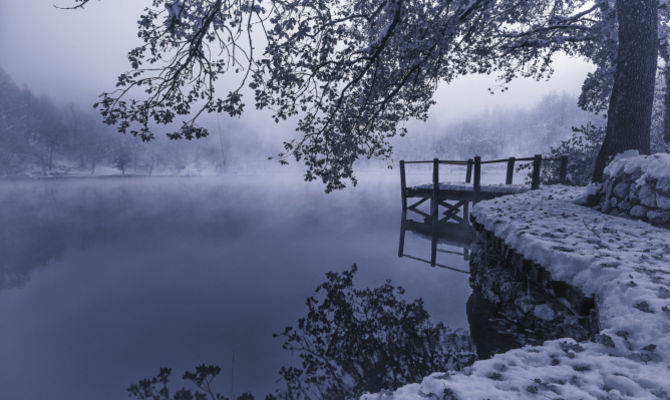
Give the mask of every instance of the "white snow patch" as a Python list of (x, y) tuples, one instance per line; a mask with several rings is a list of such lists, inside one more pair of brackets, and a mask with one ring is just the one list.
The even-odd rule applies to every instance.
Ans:
[[(512, 194), (521, 193), (529, 190), (529, 187), (525, 185), (515, 184), (484, 184), (480, 186), (481, 192), (489, 193)], [(473, 184), (460, 182), (439, 182), (439, 189), (442, 190), (469, 192), (473, 191)], [(433, 184), (426, 184), (413, 187), (413, 189), (433, 189)]]
[[(577, 399), (670, 399), (670, 265), (670, 231), (643, 222), (603, 214), (593, 209), (575, 204), (573, 200), (584, 192), (585, 188), (546, 185), (543, 189), (481, 202), (474, 207), (472, 215), (486, 229), (493, 232), (526, 258), (539, 263), (552, 274), (553, 279), (563, 281), (596, 298), (600, 321), (602, 342), (613, 346), (591, 342), (577, 343), (571, 338), (545, 342), (543, 346), (529, 346), (498, 355), (489, 360), (478, 361), (465, 371), (432, 374), (420, 383), (404, 386), (396, 391), (362, 396), (365, 400), (380, 399), (396, 400), (421, 398), (458, 399), (529, 399), (552, 398)], [(652, 159), (643, 173), (656, 177), (670, 176), (670, 161), (663, 161), (664, 168)], [(610, 166), (610, 171), (619, 168), (643, 167), (632, 157), (619, 157)]]
[(664, 153), (660, 153), (649, 155), (638, 155), (637, 151), (630, 150), (616, 156), (614, 160), (606, 167), (604, 171), (605, 175), (612, 177), (616, 176), (622, 173), (631, 174), (638, 170), (642, 171), (642, 175), (638, 181), (643, 182), (648, 178), (658, 179), (663, 178), (670, 178), (670, 154)]

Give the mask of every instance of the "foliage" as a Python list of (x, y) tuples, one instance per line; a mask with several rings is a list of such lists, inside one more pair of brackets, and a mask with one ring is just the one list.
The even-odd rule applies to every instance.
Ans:
[[(551, 148), (549, 152), (544, 154), (543, 159), (557, 159), (564, 155), (568, 156), (569, 160), (567, 172), (567, 180), (569, 184), (578, 185), (585, 185), (589, 183), (594, 169), (596, 157), (605, 137), (605, 125), (588, 122), (572, 128), (572, 136)], [(664, 71), (659, 71), (654, 96), (654, 106), (652, 114), (651, 141), (651, 153), (666, 152), (670, 150), (669, 144), (664, 141), (665, 96), (667, 91)], [(544, 184), (558, 183), (559, 179), (559, 170), (560, 164), (556, 162), (543, 162), (541, 179)], [(529, 170), (532, 166), (528, 164), (519, 165), (518, 170)], [(606, 103), (608, 99), (600, 99)]]
[(114, 130), (103, 124), (91, 112), (85, 112), (72, 105), (61, 106), (53, 103), (47, 98), (35, 96), (32, 92), (15, 84), (9, 76), (0, 68), (0, 172), (0, 176), (22, 176), (42, 175), (53, 176), (75, 172), (92, 174), (101, 166), (113, 167), (123, 172), (127, 170), (131, 162), (135, 173), (151, 173), (154, 168), (162, 171), (177, 172), (188, 163), (199, 163), (204, 167), (222, 166), (224, 152), (223, 145), (214, 146), (210, 140), (186, 145), (171, 142), (166, 138), (147, 145), (129, 135), (118, 135)]
[(274, 335), (284, 338), (283, 348), (292, 352), (297, 352), (301, 360), (300, 367), (290, 366), (281, 368), (280, 373), (287, 388), (276, 394), (281, 399), (342, 399), (355, 398), (366, 392), (374, 393), (386, 389), (393, 389), (408, 383), (417, 382), (432, 372), (453, 369), (458, 370), (475, 360), (468, 336), (448, 330), (442, 323), (432, 323), (421, 299), (408, 302), (403, 299), (404, 289), (393, 286), (390, 281), (376, 288), (358, 289), (354, 287), (354, 275), (358, 268), (354, 265), (342, 273), (328, 272), (326, 281), (317, 287), (315, 294), (307, 299), (308, 317), (299, 319), (296, 327), (286, 327), (282, 333)]
[[(483, 112), (449, 125), (441, 137), (435, 139), (431, 149), (424, 149), (423, 155), (417, 155), (422, 158), (432, 158), (426, 156), (434, 156), (440, 158), (468, 159), (478, 155), (485, 159), (507, 157), (511, 155), (524, 156), (542, 152), (566, 139), (572, 126), (585, 124), (594, 117), (576, 106), (576, 99), (573, 95), (552, 93), (543, 97), (538, 104), (527, 110), (523, 109), (519, 110), (506, 108)], [(408, 142), (400, 151), (412, 145)]]
[[(146, 140), (154, 139), (154, 126), (182, 121), (169, 137), (191, 139), (206, 136), (208, 131), (196, 123), (199, 115), (211, 112), (239, 116), (245, 107), (244, 93), (252, 90), (256, 108), (272, 110), (275, 122), (298, 116), (299, 138), (286, 143), (279, 160), (284, 164), (289, 156), (306, 164), (306, 180), (322, 179), (327, 191), (343, 187), (347, 178), (355, 184), (353, 162), (362, 158), (391, 156), (390, 137), (406, 134), (405, 122), (413, 119), (426, 120), (438, 83), (471, 73), (499, 72), (502, 85), (519, 76), (541, 79), (552, 75), (551, 58), (557, 52), (596, 58), (594, 48), (608, 32), (611, 7), (608, 0), (540, 1), (496, 0), (413, 1), (399, 0), (267, 0), (210, 0), (194, 2), (153, 0), (139, 20), (138, 36), (144, 43), (127, 53), (131, 70), (119, 76), (116, 90), (103, 94), (98, 105), (105, 121)], [(224, 95), (217, 93), (217, 81), (226, 74), (237, 74), (237, 83), (226, 82)], [(254, 48), (254, 37), (264, 45), (263, 53)], [(91, 0), (74, 0), (75, 8), (81, 8)]]
[[(560, 159), (561, 156), (568, 156), (568, 161), (566, 179), (568, 184), (579, 185), (585, 185), (590, 182), (597, 155), (605, 135), (605, 131), (604, 127), (589, 122), (584, 125), (572, 128), (573, 133), (571, 137), (563, 141), (557, 146), (552, 148), (543, 158), (548, 159)], [(559, 182), (560, 163), (553, 161), (543, 161), (541, 176), (541, 181), (546, 184), (553, 184)], [(531, 170), (532, 164), (521, 164), (518, 169), (521, 170)]]
[[(212, 387), (212, 382), (221, 371), (221, 367), (202, 364), (196, 367), (194, 372), (185, 372), (182, 379), (191, 382), (197, 388), (194, 390), (183, 388), (177, 391), (172, 396), (168, 384), (169, 378), (171, 374), (171, 368), (160, 368), (159, 373), (154, 377), (142, 380), (135, 384), (130, 385), (127, 389), (130, 397), (139, 400), (228, 400), (228, 398), (218, 393), (215, 393)], [(255, 398), (249, 393), (243, 393), (236, 400), (252, 400)]]
[[(403, 299), (404, 288), (393, 286), (389, 280), (378, 288), (354, 289), (354, 277), (358, 267), (354, 264), (350, 269), (340, 273), (330, 272), (326, 274), (326, 279), (306, 301), (308, 309), (307, 316), (298, 320), (297, 327), (286, 327), (282, 333), (273, 335), (284, 339), (283, 348), (292, 352), (297, 352), (301, 360), (301, 367), (283, 366), (279, 372), (286, 387), (266, 396), (265, 400), (341, 400), (355, 398), (366, 392), (378, 392), (384, 389), (391, 389), (420, 380), (432, 372), (461, 369), (474, 361), (475, 354), (468, 335), (447, 329), (442, 323), (433, 324), (420, 298), (409, 303)], [(139, 400), (228, 400), (213, 390), (212, 382), (221, 371), (220, 367), (203, 365), (190, 372), (186, 372), (182, 378), (196, 385), (196, 390), (182, 388), (172, 395), (167, 383), (172, 369), (161, 368), (158, 375), (131, 385), (127, 390), (132, 398)], [(243, 393), (236, 400), (253, 400), (251, 393)]]

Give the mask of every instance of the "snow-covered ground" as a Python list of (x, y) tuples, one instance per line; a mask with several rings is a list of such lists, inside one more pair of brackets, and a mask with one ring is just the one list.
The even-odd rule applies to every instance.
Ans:
[(542, 265), (551, 273), (554, 280), (561, 280), (595, 296), (598, 309), (601, 332), (596, 341), (578, 343), (568, 338), (545, 342), (542, 346), (529, 346), (498, 355), (489, 360), (478, 361), (464, 372), (436, 373), (424, 379), (422, 383), (409, 385), (392, 392), (363, 396), (364, 399), (408, 399), (425, 398), (448, 399), (508, 399), (512, 398), (545, 399), (670, 399), (670, 231), (642, 222), (604, 214), (573, 202), (585, 189), (560, 186), (546, 186), (539, 190), (482, 202), (472, 209), (474, 218), (524, 256)]

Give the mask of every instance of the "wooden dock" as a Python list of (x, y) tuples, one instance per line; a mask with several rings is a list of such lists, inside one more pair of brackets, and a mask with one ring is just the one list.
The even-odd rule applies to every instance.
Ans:
[[(453, 236), (464, 235), (464, 229), (470, 232), (469, 217), (469, 209), (471, 204), (501, 196), (539, 189), (543, 161), (560, 162), (559, 173), (559, 183), (566, 183), (568, 157), (564, 156), (554, 159), (544, 159), (538, 154), (533, 157), (517, 158), (513, 157), (502, 159), (484, 161), (478, 156), (465, 161), (435, 159), (431, 161), (400, 161), (401, 196), (402, 203), (401, 233), (398, 256), (403, 257), (405, 231), (409, 230), (432, 236), (430, 264), (436, 267), (437, 243), (439, 238), (449, 238), (453, 241)], [(432, 184), (413, 186), (406, 186), (406, 171), (407, 165), (432, 164)], [(481, 171), (483, 165), (507, 163), (506, 179), (504, 184), (481, 185)], [(466, 169), (464, 182), (440, 182), (440, 165), (462, 166)], [(519, 162), (532, 162), (531, 185), (515, 185), (513, 182), (515, 165)], [(409, 212), (423, 217), (423, 221), (415, 221), (407, 218)], [(419, 208), (428, 202), (429, 209), (424, 211)]]

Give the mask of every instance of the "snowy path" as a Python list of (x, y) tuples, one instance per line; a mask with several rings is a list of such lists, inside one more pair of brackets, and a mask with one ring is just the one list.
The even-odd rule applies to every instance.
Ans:
[(670, 231), (641, 222), (604, 214), (571, 202), (585, 189), (554, 186), (517, 195), (503, 197), (479, 203), (473, 210), (473, 217), (488, 230), (493, 232), (525, 257), (542, 265), (552, 276), (595, 296), (602, 330), (597, 342), (576, 343), (572, 338), (545, 342), (543, 346), (527, 347), (496, 356), (490, 360), (479, 361), (462, 373), (435, 373), (419, 384), (408, 385), (394, 392), (363, 396), (367, 399), (405, 399), (426, 398), (449, 399), (508, 399), (512, 398), (543, 399), (670, 399)]

